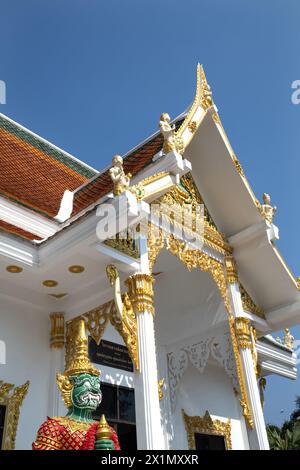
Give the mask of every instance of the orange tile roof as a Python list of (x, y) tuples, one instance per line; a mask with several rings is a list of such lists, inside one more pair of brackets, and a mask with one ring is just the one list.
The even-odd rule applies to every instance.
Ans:
[(41, 240), (41, 237), (38, 236), (13, 225), (5, 222), (2, 220), (0, 220), (0, 232), (3, 231), (10, 233), (29, 240), (31, 241), (36, 240)]
[[(113, 187), (111, 179), (109, 175), (109, 171), (108, 170), (98, 175), (91, 181), (84, 185), (79, 191), (74, 194), (73, 216), (94, 203), (100, 198), (109, 192), (112, 191)], [(124, 158), (124, 169), (126, 173), (130, 172), (133, 176), (140, 171), (151, 162), (153, 156), (162, 148), (163, 142), (163, 138), (161, 134), (156, 134), (153, 138), (139, 147)]]
[[(108, 170), (97, 175), (78, 161), (71, 160), (68, 155), (39, 138), (24, 130), (0, 114), (0, 194), (5, 196), (12, 200), (41, 213), (49, 217), (54, 217), (59, 210), (61, 199), (65, 190), (75, 191), (72, 217), (95, 203), (103, 196), (113, 190)], [(163, 147), (163, 136), (158, 132), (124, 157), (124, 169), (126, 173), (130, 172), (133, 176), (150, 164), (154, 155)], [(0, 221), (0, 229), (31, 240), (40, 238), (13, 225)], [(182, 118), (175, 123), (177, 128), (181, 123)]]
[(0, 194), (8, 198), (43, 214), (49, 217), (55, 216), (59, 210), (61, 199), (65, 190), (74, 190), (97, 173), (89, 170), (67, 154), (48, 143), (19, 127), (1, 114), (0, 119)]

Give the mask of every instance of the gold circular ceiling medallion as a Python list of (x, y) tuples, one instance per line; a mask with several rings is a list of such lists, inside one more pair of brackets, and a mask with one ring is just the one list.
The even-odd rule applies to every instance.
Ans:
[(47, 287), (54, 287), (58, 285), (58, 282), (54, 280), (46, 280), (42, 282), (43, 285)]
[(20, 267), (15, 265), (10, 265), (6, 267), (6, 270), (11, 273), (21, 273), (23, 270), (24, 269)]
[(68, 268), (68, 270), (72, 273), (77, 273), (75, 274), (82, 273), (85, 269), (85, 267), (80, 265), (73, 265)]

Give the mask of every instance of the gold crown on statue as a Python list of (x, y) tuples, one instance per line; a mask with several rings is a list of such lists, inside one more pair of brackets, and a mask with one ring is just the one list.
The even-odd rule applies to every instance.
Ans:
[(79, 317), (67, 324), (66, 343), (65, 370), (63, 375), (69, 376), (82, 373), (87, 373), (99, 376), (101, 372), (91, 364), (88, 354), (88, 343), (85, 328), (85, 322), (83, 318)]
[(66, 341), (65, 370), (63, 374), (57, 374), (57, 383), (67, 407), (71, 407), (71, 393), (73, 385), (69, 379), (71, 375), (86, 373), (97, 376), (101, 374), (99, 370), (94, 367), (90, 361), (88, 354), (88, 342), (85, 329), (85, 321), (81, 316), (67, 323)]

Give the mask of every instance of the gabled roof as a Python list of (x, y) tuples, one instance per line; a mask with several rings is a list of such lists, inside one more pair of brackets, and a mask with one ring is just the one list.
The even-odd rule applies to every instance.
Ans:
[[(113, 190), (113, 186), (112, 181), (109, 175), (109, 168), (85, 184), (77, 191), (75, 192), (74, 199), (72, 216), (73, 216), (91, 205), (103, 196)], [(163, 136), (158, 132), (152, 136), (137, 147), (124, 156), (124, 169), (126, 173), (131, 173), (133, 176), (150, 164), (154, 155), (162, 148), (163, 142)], [(177, 125), (179, 125), (181, 121), (178, 121)]]
[(59, 210), (61, 199), (66, 189), (74, 190), (98, 173), (87, 165), (81, 162), (74, 157), (29, 131), (2, 114), (0, 115), (0, 195), (42, 214), (48, 217), (54, 217)]

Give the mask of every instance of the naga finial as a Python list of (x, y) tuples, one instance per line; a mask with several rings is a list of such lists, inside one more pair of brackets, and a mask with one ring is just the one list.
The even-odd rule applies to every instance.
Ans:
[(275, 206), (271, 206), (271, 199), (269, 194), (265, 193), (263, 195), (263, 203), (261, 206), (261, 212), (264, 217), (267, 221), (271, 223), (273, 222), (273, 218), (277, 210), (277, 207)]
[(123, 158), (119, 155), (115, 155), (112, 160), (112, 166), (109, 171), (110, 176), (112, 180), (114, 187), (113, 191), (114, 195), (115, 196), (119, 196), (121, 194), (128, 188), (130, 184), (130, 180), (132, 175), (129, 173), (126, 175), (123, 168)]

